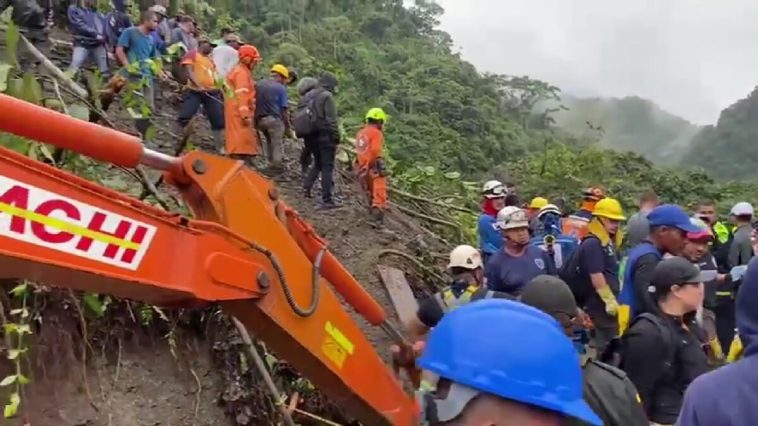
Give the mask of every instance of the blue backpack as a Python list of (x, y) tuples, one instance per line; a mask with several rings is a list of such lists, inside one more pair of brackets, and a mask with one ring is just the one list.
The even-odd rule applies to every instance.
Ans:
[(556, 269), (560, 270), (563, 264), (571, 258), (578, 248), (580, 241), (572, 236), (565, 235), (561, 233), (561, 227), (560, 216), (548, 213), (544, 215), (539, 226), (534, 235), (530, 240), (529, 245), (537, 247), (547, 252), (553, 261)]

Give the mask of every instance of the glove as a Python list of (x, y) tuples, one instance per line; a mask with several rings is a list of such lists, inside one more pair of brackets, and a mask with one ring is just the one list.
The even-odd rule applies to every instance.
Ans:
[(742, 278), (745, 273), (747, 269), (747, 265), (740, 265), (732, 268), (729, 274), (731, 277), (733, 282), (734, 281), (738, 281)]
[(605, 309), (607, 314), (612, 316), (616, 316), (618, 312), (619, 306), (615, 296), (609, 287), (606, 286), (601, 289), (598, 289), (597, 292), (603, 301), (605, 305)]

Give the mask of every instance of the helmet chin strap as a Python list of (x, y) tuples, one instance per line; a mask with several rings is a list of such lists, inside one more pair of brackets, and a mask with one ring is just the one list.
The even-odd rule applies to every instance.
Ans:
[(506, 241), (511, 243), (516, 248), (521, 249), (525, 247), (529, 244), (528, 238), (525, 242), (521, 243), (517, 241), (512, 239), (506, 235), (505, 234), (504, 238)]

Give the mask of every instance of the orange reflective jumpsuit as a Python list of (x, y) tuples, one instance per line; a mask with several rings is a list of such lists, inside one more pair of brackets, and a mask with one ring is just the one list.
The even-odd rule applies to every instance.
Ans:
[(382, 132), (376, 125), (368, 124), (356, 135), (356, 147), (359, 176), (361, 178), (371, 197), (371, 207), (383, 210), (387, 208), (388, 201), (387, 196), (387, 184), (386, 177), (381, 175), (377, 169), (377, 160), (381, 158), (383, 143), (383, 136)]
[(226, 132), (225, 153), (229, 155), (258, 155), (258, 140), (257, 135), (252, 126), (252, 120), (255, 110), (255, 86), (250, 68), (242, 63), (238, 63), (227, 76), (227, 81), (234, 96), (226, 96), (224, 107)]

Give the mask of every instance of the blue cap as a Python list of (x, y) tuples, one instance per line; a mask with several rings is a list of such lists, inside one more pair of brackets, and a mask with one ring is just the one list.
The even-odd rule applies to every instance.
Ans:
[[(488, 299), (467, 304), (447, 313), (431, 332), (423, 353), (417, 362), (420, 367), (452, 382), (480, 392), (538, 407), (582, 420), (593, 425), (603, 424), (583, 398), (583, 377), (579, 355), (563, 329), (553, 317), (537, 309), (518, 302), (499, 299)], [(445, 410), (449, 413), (462, 410), (465, 404), (457, 404), (456, 410)], [(498, 324), (494, 327), (483, 327), (482, 324)]]
[(685, 232), (697, 233), (701, 230), (689, 220), (690, 218), (683, 208), (677, 205), (669, 204), (665, 204), (655, 208), (648, 213), (647, 217), (650, 227), (656, 227), (661, 226), (674, 227)]

